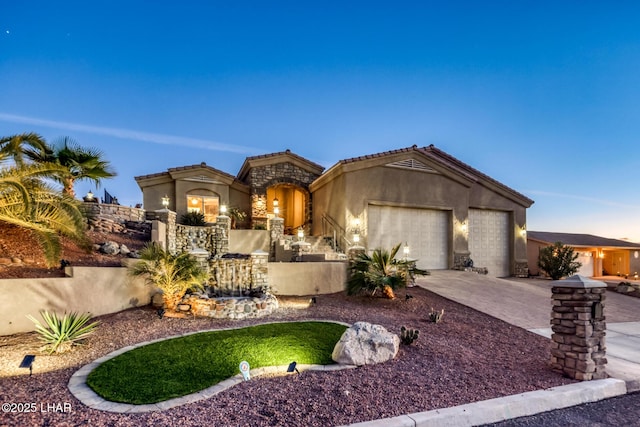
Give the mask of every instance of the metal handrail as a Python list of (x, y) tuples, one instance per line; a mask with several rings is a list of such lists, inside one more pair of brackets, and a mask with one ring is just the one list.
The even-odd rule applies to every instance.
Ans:
[(341, 250), (339, 242), (343, 240), (346, 244), (346, 248), (347, 247), (354, 245), (347, 239), (346, 234), (346, 230), (341, 226), (329, 215), (323, 212), (322, 219), (323, 236), (327, 235), (326, 225), (330, 226), (332, 230), (333, 237), (334, 250), (345, 253)]

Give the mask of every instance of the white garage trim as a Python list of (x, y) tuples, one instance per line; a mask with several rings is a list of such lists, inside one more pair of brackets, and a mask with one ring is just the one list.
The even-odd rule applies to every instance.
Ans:
[(474, 263), (474, 267), (487, 267), (489, 276), (498, 277), (510, 276), (510, 267), (509, 244), (510, 240), (509, 225), (509, 213), (501, 211), (476, 209), (469, 209), (469, 246), (470, 256)]
[[(448, 212), (439, 210), (385, 206), (369, 205), (368, 210), (368, 246), (369, 252), (379, 247), (390, 249), (400, 242), (409, 244), (410, 250), (410, 258), (417, 259), (417, 266), (426, 269), (447, 269), (449, 256), (448, 246), (450, 222)], [(402, 252), (399, 252), (399, 257), (402, 257)]]

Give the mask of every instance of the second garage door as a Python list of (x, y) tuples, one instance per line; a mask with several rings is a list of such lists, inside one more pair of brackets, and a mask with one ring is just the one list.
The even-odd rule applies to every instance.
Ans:
[(489, 276), (498, 277), (510, 276), (509, 247), (510, 234), (509, 231), (509, 213), (500, 211), (473, 209), (469, 209), (469, 248), (473, 262), (475, 267), (487, 267)]
[[(437, 210), (370, 205), (368, 209), (368, 247), (370, 251), (376, 248), (381, 247), (389, 250), (398, 243), (408, 244), (410, 248), (410, 258), (417, 259), (417, 267), (428, 269), (448, 269), (448, 241), (449, 217), (448, 212)], [(402, 257), (402, 247), (398, 254), (397, 258)]]

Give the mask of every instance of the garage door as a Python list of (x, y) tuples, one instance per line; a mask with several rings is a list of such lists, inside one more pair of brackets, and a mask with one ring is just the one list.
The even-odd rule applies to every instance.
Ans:
[[(368, 246), (370, 251), (379, 247), (390, 249), (398, 243), (408, 243), (410, 250), (410, 258), (417, 259), (417, 267), (428, 269), (448, 269), (448, 242), (449, 216), (447, 212), (435, 210), (370, 205), (368, 211)], [(402, 258), (402, 248), (397, 256)]]
[(576, 261), (581, 263), (582, 265), (576, 273), (585, 277), (594, 277), (594, 267), (592, 253), (588, 252), (579, 252)]
[(509, 249), (509, 242), (510, 238), (509, 227), (509, 214), (506, 212), (489, 210), (469, 209), (469, 249), (471, 253), (471, 257), (476, 267), (487, 267), (489, 276), (498, 277), (510, 276)]

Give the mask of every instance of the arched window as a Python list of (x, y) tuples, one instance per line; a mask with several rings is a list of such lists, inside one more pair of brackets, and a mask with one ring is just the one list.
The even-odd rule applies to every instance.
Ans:
[(187, 196), (187, 212), (199, 212), (204, 214), (204, 218), (206, 222), (216, 222), (216, 218), (219, 214), (219, 205), (220, 207), (219, 197), (215, 196), (208, 196), (188, 194)]

